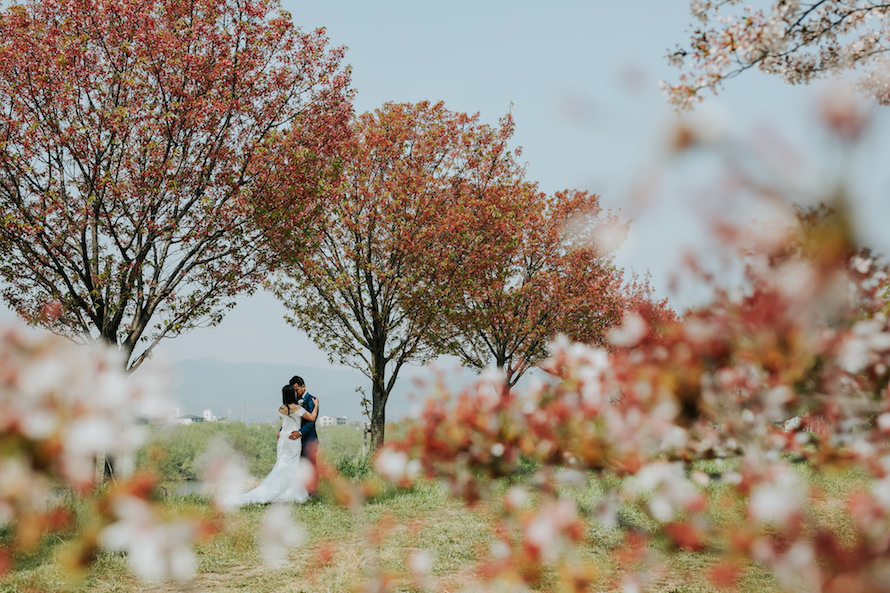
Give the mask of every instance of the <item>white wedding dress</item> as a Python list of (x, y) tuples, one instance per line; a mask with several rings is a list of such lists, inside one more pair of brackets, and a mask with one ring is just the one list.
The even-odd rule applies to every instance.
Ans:
[(241, 495), (237, 500), (238, 506), (254, 503), (295, 502), (305, 502), (308, 498), (308, 493), (305, 486), (307, 476), (305, 469), (301, 467), (301, 453), (302, 443), (300, 439), (289, 439), (291, 432), (300, 430), (300, 419), (305, 410), (300, 407), (291, 416), (278, 412), (282, 420), (282, 425), (277, 442), (277, 456), (275, 464), (270, 472), (257, 487)]

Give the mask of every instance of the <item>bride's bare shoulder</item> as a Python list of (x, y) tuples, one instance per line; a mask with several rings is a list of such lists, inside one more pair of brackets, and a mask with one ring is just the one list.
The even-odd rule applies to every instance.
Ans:
[(283, 405), (279, 407), (279, 411), (283, 414), (290, 415), (297, 411), (301, 407), (296, 404), (286, 404), (288, 405)]

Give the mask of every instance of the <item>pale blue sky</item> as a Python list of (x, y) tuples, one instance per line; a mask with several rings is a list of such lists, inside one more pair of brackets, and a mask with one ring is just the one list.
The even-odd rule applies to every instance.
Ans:
[[(284, 7), (304, 30), (324, 25), (333, 44), (348, 46), (346, 62), (352, 65), (357, 111), (368, 111), (387, 101), (443, 100), (451, 110), (479, 113), (490, 124), (511, 109), (516, 122), (515, 145), (522, 146), (528, 176), (548, 192), (571, 187), (600, 193), (604, 204), (632, 219), (631, 234), (618, 256), (621, 264), (637, 272), (651, 271), (658, 291), (667, 296), (667, 275), (683, 245), (701, 245), (702, 226), (695, 222), (695, 214), (724, 208), (702, 199), (700, 187), (714, 171), (708, 159), (689, 159), (670, 170), (659, 185), (659, 198), (642, 208), (629, 200), (630, 191), (662, 161), (665, 131), (676, 118), (656, 84), (679, 75), (663, 58), (668, 49), (685, 40), (685, 31), (692, 23), (686, 0), (552, 0), (545, 2), (489, 0), (426, 1), (284, 0)], [(157, 350), (175, 360), (210, 356), (235, 362), (299, 363), (327, 367), (327, 357), (282, 319), (283, 307), (266, 293), (244, 299), (218, 327), (201, 329), (162, 344)], [(813, 127), (813, 103), (819, 88), (786, 86), (781, 81), (753, 72), (730, 82), (720, 98), (709, 97), (696, 113), (724, 121), (735, 133), (749, 136), (769, 126), (816, 153), (823, 139)], [(862, 160), (865, 169), (878, 167), (888, 151), (879, 141), (888, 123), (884, 114)], [(871, 235), (880, 238), (880, 201), (864, 206)], [(888, 180), (876, 178), (884, 196)]]

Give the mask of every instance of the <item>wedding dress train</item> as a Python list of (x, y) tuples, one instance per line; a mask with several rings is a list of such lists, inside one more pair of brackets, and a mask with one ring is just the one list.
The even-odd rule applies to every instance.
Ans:
[(241, 495), (237, 500), (239, 506), (254, 503), (291, 502), (305, 502), (308, 498), (308, 493), (305, 487), (306, 479), (306, 470), (301, 465), (301, 455), (302, 443), (300, 439), (289, 439), (291, 432), (300, 430), (300, 418), (305, 409), (299, 408), (291, 416), (278, 412), (282, 419), (282, 425), (277, 442), (277, 455), (275, 464), (270, 472), (257, 487)]

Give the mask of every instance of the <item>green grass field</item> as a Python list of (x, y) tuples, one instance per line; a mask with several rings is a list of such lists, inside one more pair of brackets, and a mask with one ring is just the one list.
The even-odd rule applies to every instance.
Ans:
[[(271, 568), (264, 565), (256, 540), (265, 506), (251, 506), (233, 513), (218, 532), (196, 546), (198, 576), (194, 582), (183, 584), (143, 584), (130, 573), (124, 554), (103, 552), (80, 579), (69, 578), (64, 567), (65, 533), (47, 537), (34, 555), (16, 558), (15, 568), (0, 583), (0, 593), (34, 593), (54, 591), (126, 593), (193, 591), (272, 593), (291, 592), (321, 593), (363, 591), (362, 585), (385, 574), (407, 575), (406, 562), (413, 551), (425, 550), (433, 561), (428, 582), (418, 583), (403, 579), (390, 583), (390, 591), (461, 591), (473, 579), (478, 560), (487, 556), (499, 521), (496, 511), (484, 501), (470, 507), (450, 496), (445, 486), (435, 482), (423, 482), (406, 491), (384, 486), (356, 510), (339, 505), (330, 485), (322, 485), (319, 499), (291, 507), (295, 520), (305, 528), (304, 545), (290, 551), (285, 567)], [(620, 553), (626, 531), (651, 529), (650, 520), (633, 507), (619, 509), (619, 526), (607, 529), (596, 521), (596, 509), (610, 482), (592, 475), (584, 485), (567, 488), (559, 494), (576, 500), (587, 528), (580, 553), (594, 576), (592, 591), (613, 591), (627, 567), (621, 564)], [(653, 580), (646, 590), (662, 593), (697, 593), (714, 591), (706, 575), (717, 558), (712, 554), (659, 549), (659, 563), (650, 567)], [(828, 474), (817, 473), (800, 464), (799, 470), (809, 483), (825, 493), (819, 509), (813, 509), (821, 521), (839, 533), (846, 529), (835, 513), (843, 495), (859, 484), (860, 476), (854, 469)], [(172, 515), (191, 514), (209, 517), (214, 513), (208, 499), (197, 495), (179, 496), (166, 493), (161, 504)], [(362, 443), (345, 429), (321, 434), (344, 467), (358, 469), (353, 457)], [(768, 572), (752, 565), (743, 572), (738, 589), (741, 593), (768, 593), (782, 590)], [(729, 498), (716, 512), (718, 520), (737, 521), (741, 501)], [(550, 591), (556, 576), (545, 574), (536, 591)], [(700, 469), (718, 472), (722, 467), (703, 464)], [(500, 493), (509, 485), (506, 481), (493, 486)], [(77, 512), (78, 500), (70, 496), (69, 505)], [(714, 482), (709, 488), (726, 488)], [(0, 541), (9, 534), (0, 530)]]

